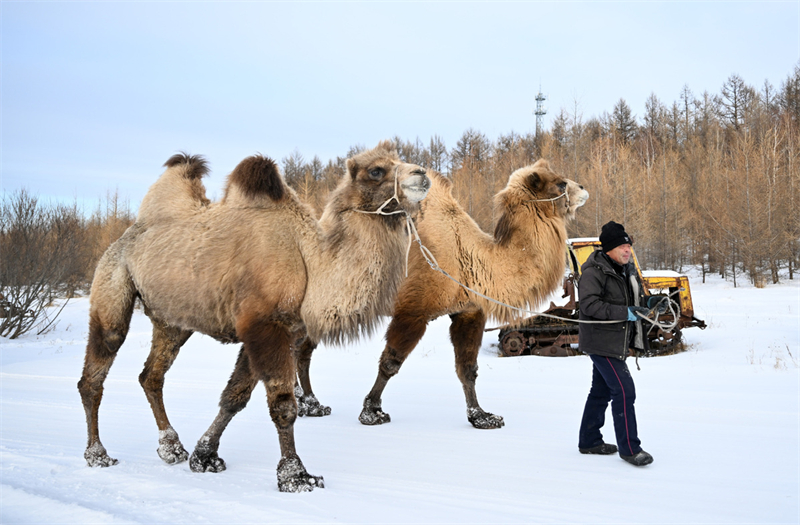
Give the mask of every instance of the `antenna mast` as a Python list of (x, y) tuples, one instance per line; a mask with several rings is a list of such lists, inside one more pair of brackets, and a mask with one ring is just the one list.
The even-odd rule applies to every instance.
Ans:
[(543, 117), (546, 113), (543, 103), (546, 99), (546, 97), (541, 91), (541, 84), (539, 90), (539, 91), (535, 98), (536, 102), (536, 109), (534, 113), (536, 116), (536, 128), (535, 133), (536, 137), (539, 137), (543, 126)]

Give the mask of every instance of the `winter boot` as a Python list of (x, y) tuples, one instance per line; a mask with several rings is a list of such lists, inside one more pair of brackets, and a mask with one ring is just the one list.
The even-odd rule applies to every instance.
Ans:
[(653, 462), (653, 458), (650, 454), (643, 450), (631, 456), (627, 456), (620, 454), (620, 457), (627, 462), (635, 466), (643, 466), (651, 464)]
[(589, 448), (579, 448), (580, 454), (588, 454), (609, 455), (617, 453), (617, 447), (612, 444), (602, 443), (602, 444)]

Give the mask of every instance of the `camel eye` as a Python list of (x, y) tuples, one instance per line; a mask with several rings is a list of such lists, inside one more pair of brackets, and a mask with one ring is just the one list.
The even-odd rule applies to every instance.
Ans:
[(369, 171), (369, 177), (373, 180), (377, 180), (375, 181), (382, 179), (385, 173), (385, 171), (381, 168), (373, 168), (373, 169)]
[(565, 191), (567, 186), (567, 182), (566, 181), (562, 181), (557, 184), (557, 187), (563, 192)]

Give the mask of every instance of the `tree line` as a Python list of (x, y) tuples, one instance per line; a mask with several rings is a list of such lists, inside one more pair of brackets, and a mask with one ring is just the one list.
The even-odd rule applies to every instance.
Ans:
[[(538, 135), (510, 133), (491, 140), (478, 130), (467, 129), (450, 150), (437, 135), (426, 143), (393, 138), (402, 159), (437, 170), (452, 179), (457, 199), (482, 228), (490, 232), (495, 218), (492, 197), (505, 186), (511, 172), (544, 157), (560, 173), (585, 186), (592, 196), (568, 230), (572, 236), (595, 236), (607, 220), (622, 222), (634, 237), (637, 256), (645, 268), (682, 270), (686, 265), (697, 265), (704, 274), (714, 271), (736, 283), (743, 276), (759, 287), (768, 282), (777, 283), (782, 269), (792, 280), (800, 257), (800, 79), (800, 62), (777, 89), (767, 81), (757, 89), (733, 73), (715, 94), (707, 92), (697, 95), (686, 85), (670, 105), (651, 95), (638, 119), (623, 98), (608, 112), (584, 120), (578, 103), (556, 114), (550, 129)], [(365, 147), (353, 146), (346, 156), (323, 163), (316, 157), (308, 163), (298, 151), (281, 161), (286, 179), (303, 198), (320, 210), (327, 194), (344, 172), (344, 159)]]
[[(438, 135), (425, 142), (392, 137), (401, 159), (433, 169), (451, 178), (455, 195), (465, 209), (486, 232), (494, 230), (493, 196), (504, 187), (511, 172), (544, 157), (556, 171), (585, 186), (592, 196), (569, 227), (570, 236), (595, 236), (607, 220), (622, 222), (633, 237), (639, 262), (647, 269), (672, 269), (678, 271), (691, 265), (733, 280), (748, 279), (756, 286), (777, 282), (784, 271), (793, 280), (800, 257), (800, 62), (777, 89), (766, 81), (759, 88), (748, 84), (736, 74), (731, 75), (716, 93), (695, 94), (685, 85), (674, 102), (668, 105), (651, 94), (639, 118), (622, 98), (608, 112), (584, 119), (578, 102), (557, 112), (549, 129), (537, 135), (511, 132), (492, 140), (476, 129), (467, 129), (450, 149)], [(0, 213), (0, 336), (15, 337), (32, 329), (43, 330), (52, 321), (41, 317), (53, 299), (88, 291), (96, 264), (108, 246), (135, 220), (129, 206), (116, 194), (109, 194), (88, 217), (76, 206), (45, 204), (23, 189), (4, 196)], [(323, 162), (317, 155), (307, 161), (298, 150), (280, 161), (285, 180), (319, 213), (345, 171), (345, 159), (367, 148), (355, 144), (343, 156)]]
[(798, 211), (800, 183), (800, 63), (777, 90), (767, 81), (758, 90), (734, 74), (725, 81), (718, 95), (705, 92), (697, 96), (685, 85), (676, 101), (666, 106), (652, 94), (646, 101), (642, 119), (636, 120), (624, 100), (617, 101), (611, 113), (583, 122), (579, 113), (563, 111), (556, 117), (552, 131), (543, 143), (542, 156), (552, 158), (563, 171), (595, 191), (585, 209), (580, 210), (576, 228), (582, 233), (596, 231), (609, 218), (625, 223), (634, 236), (639, 260), (649, 267), (679, 270), (686, 265), (697, 265), (705, 272), (716, 272), (735, 281), (744, 275), (756, 286), (777, 282), (782, 269), (793, 279), (800, 255), (800, 215)]

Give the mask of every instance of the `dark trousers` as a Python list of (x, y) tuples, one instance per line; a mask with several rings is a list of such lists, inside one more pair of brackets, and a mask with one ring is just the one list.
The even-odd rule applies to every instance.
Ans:
[(586, 402), (579, 433), (579, 448), (590, 448), (603, 443), (603, 438), (600, 430), (605, 422), (605, 413), (610, 402), (616, 437), (616, 443), (620, 454), (628, 456), (638, 453), (641, 449), (638, 437), (634, 407), (635, 397), (635, 388), (633, 380), (625, 361), (619, 359), (590, 355), (593, 365), (593, 372), (591, 388)]

